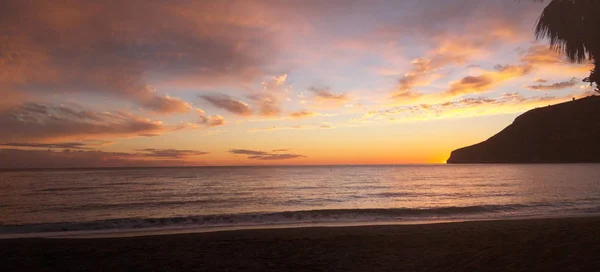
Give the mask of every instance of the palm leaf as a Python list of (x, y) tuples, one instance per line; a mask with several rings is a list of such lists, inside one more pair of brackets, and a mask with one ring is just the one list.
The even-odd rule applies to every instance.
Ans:
[(600, 19), (598, 15), (600, 11), (600, 1), (596, 0), (552, 0), (543, 11), (536, 25), (535, 31), (535, 35), (537, 39), (549, 38), (551, 47), (565, 54), (573, 62), (583, 62), (588, 59), (592, 60), (597, 53), (600, 53)]

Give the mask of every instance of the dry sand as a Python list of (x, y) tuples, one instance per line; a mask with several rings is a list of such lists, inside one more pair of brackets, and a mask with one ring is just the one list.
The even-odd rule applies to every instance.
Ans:
[(0, 271), (249, 271), (600, 271), (600, 217), (587, 218), (572, 218), (449, 223), (422, 225), (376, 226), (250, 230), (205, 233), (116, 238), (88, 239), (26, 239), (0, 240)]

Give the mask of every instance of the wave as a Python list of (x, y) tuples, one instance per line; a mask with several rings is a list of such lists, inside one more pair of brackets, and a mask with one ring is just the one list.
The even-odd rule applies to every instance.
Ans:
[(98, 187), (94, 187), (89, 186), (85, 187), (74, 187), (56, 188), (48, 188), (35, 190), (38, 192), (53, 192), (72, 191), (77, 191), (92, 190), (100, 188)]
[(201, 215), (163, 218), (127, 218), (80, 222), (69, 222), (16, 225), (0, 225), (0, 234), (76, 231), (103, 230), (115, 230), (172, 227), (213, 227), (239, 225), (263, 225), (287, 223), (289, 224), (300, 223), (354, 222), (369, 221), (388, 221), (408, 219), (425, 219), (433, 217), (447, 217), (455, 215), (512, 212), (529, 207), (528, 205), (514, 204), (512, 205), (490, 205), (455, 207), (445, 207), (425, 209), (402, 208), (382, 209), (334, 209), (293, 211), (258, 213), (224, 214), (216, 215)]

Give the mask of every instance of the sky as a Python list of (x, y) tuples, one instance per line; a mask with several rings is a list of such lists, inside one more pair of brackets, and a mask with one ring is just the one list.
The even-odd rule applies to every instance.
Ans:
[(0, 168), (245, 165), (415, 164), (445, 162), (452, 150), (485, 140), (504, 128), (525, 111), (589, 95), (593, 90), (581, 80), (589, 74), (590, 64), (569, 64), (564, 57), (549, 49), (546, 41), (533, 39), (534, 25), (545, 4), (529, 1), (497, 0), (416, 0), (390, 1), (316, 0), (292, 1), (174, 0), (82, 1), (8, 0), (0, 12)]

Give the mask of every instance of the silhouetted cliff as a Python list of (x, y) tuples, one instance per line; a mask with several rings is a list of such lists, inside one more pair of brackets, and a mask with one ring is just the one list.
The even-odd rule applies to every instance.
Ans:
[(600, 162), (600, 96), (591, 96), (582, 99), (531, 110), (517, 117), (513, 123), (497, 134), (483, 142), (453, 151), (447, 163), (545, 163)]

